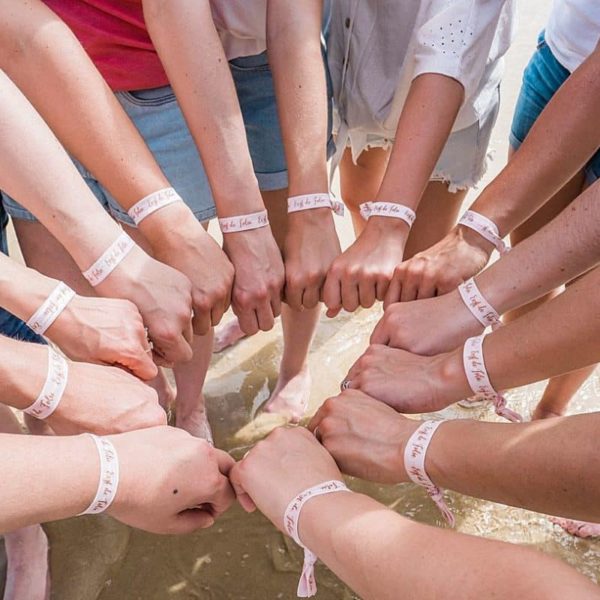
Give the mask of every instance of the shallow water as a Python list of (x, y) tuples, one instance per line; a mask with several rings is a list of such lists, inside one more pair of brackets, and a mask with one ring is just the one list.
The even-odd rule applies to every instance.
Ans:
[[(83, 518), (48, 525), (52, 545), (52, 568), (54, 576), (54, 599), (65, 600), (160, 600), (171, 599), (234, 600), (293, 599), (303, 556), (295, 544), (279, 533), (260, 514), (247, 515), (235, 507), (211, 529), (190, 536), (162, 537), (131, 530), (108, 518)], [(215, 356), (206, 389), (210, 418), (214, 428), (216, 444), (238, 455), (278, 423), (273, 417), (256, 412), (275, 384), (280, 347), (278, 326), (274, 331), (240, 343), (227, 353)], [(600, 575), (600, 543), (572, 539), (539, 514), (474, 499), (450, 493), (449, 502), (455, 512), (459, 531), (533, 546), (565, 559), (595, 581)], [(376, 310), (358, 312), (354, 317), (342, 315), (332, 322), (323, 317), (310, 359), (314, 382), (310, 413), (327, 397), (335, 393), (348, 365), (360, 354), (380, 313)], [(413, 485), (377, 486), (353, 479), (350, 486), (373, 496), (400, 513), (420, 521), (443, 526), (437, 508)], [(319, 598), (326, 600), (349, 600), (356, 597), (321, 565), (318, 570)], [(539, 394), (541, 384), (511, 392), (509, 403), (526, 414)], [(575, 404), (575, 410), (591, 409), (600, 397), (600, 385), (597, 375), (580, 393)], [(445, 411), (445, 416), (496, 419), (490, 409), (463, 409), (453, 407)]]

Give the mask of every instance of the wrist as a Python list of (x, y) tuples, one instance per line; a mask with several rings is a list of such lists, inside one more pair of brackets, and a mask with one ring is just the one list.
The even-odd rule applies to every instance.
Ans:
[(473, 394), (464, 370), (463, 357), (463, 348), (462, 346), (451, 352), (439, 355), (433, 358), (431, 369), (431, 380), (433, 385), (435, 406), (443, 408), (459, 400), (472, 396)]
[(288, 229), (293, 229), (307, 227), (320, 227), (325, 229), (334, 225), (333, 212), (331, 208), (325, 207), (320, 208), (312, 208), (308, 210), (300, 210), (293, 212), (289, 212), (287, 217)]
[(406, 243), (410, 230), (409, 225), (401, 219), (392, 218), (383, 216), (371, 216), (368, 220), (364, 231), (368, 231), (378, 236), (384, 235), (387, 236), (391, 236)]
[(485, 256), (488, 262), (495, 248), (493, 244), (476, 231), (468, 227), (458, 224), (454, 230), (454, 234), (461, 240), (468, 245), (481, 251)]
[(164, 249), (165, 245), (170, 246), (177, 242), (189, 232), (195, 232), (197, 228), (201, 226), (190, 209), (184, 202), (178, 201), (164, 207), (149, 215), (139, 223), (138, 228), (140, 232), (149, 243), (154, 251)]
[(258, 246), (271, 243), (276, 244), (270, 227), (267, 226), (254, 229), (227, 233), (223, 234), (223, 249), (234, 265), (236, 260), (244, 260), (256, 258), (256, 254), (252, 249)]

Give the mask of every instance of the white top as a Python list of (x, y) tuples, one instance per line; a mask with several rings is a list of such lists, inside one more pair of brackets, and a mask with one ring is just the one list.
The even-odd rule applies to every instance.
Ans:
[(545, 34), (545, 39), (552, 52), (561, 65), (572, 72), (593, 52), (600, 39), (600, 0), (553, 0), (553, 4)]
[(216, 27), (218, 31), (228, 60), (244, 56), (258, 55), (266, 50), (267, 0), (210, 0), (211, 8)]
[(465, 87), (465, 100), (453, 127), (454, 131), (466, 128), (482, 118), (493, 108), (496, 101), (496, 89), (500, 82), (503, 70), (503, 58), (513, 38), (516, 24), (516, 0), (332, 0), (331, 28), (328, 43), (328, 56), (339, 120), (339, 131), (348, 135), (355, 159), (367, 145), (369, 136), (377, 136), (393, 140), (401, 112), (412, 80), (422, 73), (440, 73), (456, 79)]

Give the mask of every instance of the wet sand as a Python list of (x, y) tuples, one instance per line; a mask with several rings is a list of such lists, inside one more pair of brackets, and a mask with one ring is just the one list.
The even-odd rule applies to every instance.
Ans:
[[(50, 524), (45, 528), (50, 536), (53, 600), (178, 600), (189, 599), (216, 600), (262, 600), (294, 598), (302, 557), (300, 550), (258, 514), (246, 515), (236, 506), (211, 529), (190, 536), (161, 537), (132, 530), (107, 517), (88, 517)], [(277, 424), (277, 419), (257, 413), (275, 384), (281, 347), (281, 331), (279, 325), (271, 332), (243, 341), (230, 351), (214, 356), (206, 387), (209, 415), (215, 434), (216, 444), (238, 456)], [(449, 493), (459, 531), (533, 546), (564, 559), (595, 580), (600, 576), (600, 544), (571, 538), (541, 515)], [(323, 317), (309, 360), (314, 381), (309, 412), (313, 413), (324, 399), (335, 393), (348, 367), (365, 347), (371, 330), (380, 315), (379, 309), (343, 315), (332, 321)], [(502, 90), (502, 107), (492, 140), (495, 157), (485, 181), (499, 171), (505, 160), (509, 127), (522, 73), (548, 12), (549, 0), (520, 2), (521, 18), (519, 36), (508, 57), (508, 67)], [(377, 486), (354, 480), (350, 485), (373, 496), (400, 513), (421, 521), (442, 526), (440, 516), (421, 490), (411, 485)], [(356, 597), (323, 566), (318, 566), (319, 598), (326, 600), (348, 600)], [(600, 395), (600, 382), (597, 373), (579, 394), (572, 412), (589, 411), (597, 406)], [(542, 384), (511, 391), (510, 404), (527, 415), (539, 396)], [(467, 410), (453, 407), (447, 411), (457, 417), (496, 419), (488, 409)], [(339, 226), (345, 245), (352, 239), (350, 219), (346, 217)]]

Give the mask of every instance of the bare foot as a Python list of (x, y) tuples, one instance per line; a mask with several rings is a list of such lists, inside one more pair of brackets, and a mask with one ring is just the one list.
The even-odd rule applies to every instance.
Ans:
[(192, 408), (176, 408), (176, 427), (183, 429), (195, 437), (205, 439), (214, 446), (212, 430), (206, 413), (203, 396), (198, 405)]
[(275, 413), (286, 417), (291, 423), (298, 423), (304, 415), (308, 406), (311, 386), (311, 378), (309, 370), (306, 365), (298, 374), (290, 378), (285, 378), (280, 374), (277, 384), (270, 398), (265, 405), (263, 411), (269, 413)]
[(550, 517), (551, 522), (559, 526), (568, 533), (576, 537), (585, 538), (600, 536), (600, 524), (557, 517)]
[(564, 412), (557, 410), (553, 410), (544, 406), (540, 403), (537, 406), (532, 414), (531, 419), (536, 420), (546, 419), (560, 417), (564, 416)]
[(159, 375), (147, 383), (157, 392), (160, 406), (168, 413), (176, 397), (176, 394), (175, 390), (169, 381), (163, 368), (159, 368)]
[(213, 353), (218, 353), (233, 345), (245, 337), (247, 336), (241, 329), (237, 318), (235, 318), (227, 323), (219, 326), (215, 330), (213, 345)]
[(50, 580), (48, 558), (48, 540), (41, 526), (33, 525), (5, 535), (5, 545), (7, 557), (7, 573), (4, 600), (48, 600), (50, 596)]
[(24, 413), (23, 417), (28, 430), (33, 435), (55, 435), (51, 427), (45, 422), (32, 416), (27, 413)]

